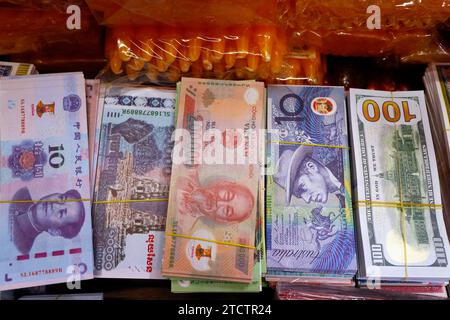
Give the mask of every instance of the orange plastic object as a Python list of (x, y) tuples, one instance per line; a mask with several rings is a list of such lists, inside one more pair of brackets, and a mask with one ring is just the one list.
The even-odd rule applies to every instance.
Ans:
[[(288, 18), (288, 24), (292, 29), (292, 43), (296, 46), (307, 45), (314, 46), (325, 54), (352, 56), (365, 56), (396, 55), (403, 61), (411, 61), (428, 62), (437, 59), (450, 59), (450, 49), (436, 34), (436, 30), (440, 24), (450, 21), (450, 2), (446, 0), (392, 0), (368, 2), (364, 0), (293, 0)], [(380, 14), (380, 29), (369, 29), (367, 24), (374, 12), (367, 9), (372, 5), (378, 6)]]
[(110, 71), (117, 75), (127, 75), (130, 80), (135, 80), (143, 73), (153, 80), (156, 76), (155, 72), (162, 74), (168, 73), (167, 79), (177, 79), (182, 76), (192, 76), (223, 79), (257, 79), (271, 82), (306, 83), (321, 83), (324, 71), (318, 52), (310, 49), (293, 51), (289, 49), (284, 31), (269, 25), (256, 25), (251, 27), (241, 27), (213, 28), (209, 30), (193, 29), (184, 29), (164, 26), (159, 28), (151, 26), (125, 26), (110, 28), (105, 49)]
[(343, 30), (359, 32), (363, 30), (367, 31), (367, 20), (373, 11), (367, 12), (369, 6), (376, 5), (380, 10), (381, 30), (389, 31), (396, 30), (401, 30), (406, 32), (412, 30), (432, 28), (437, 24), (446, 20), (450, 17), (450, 3), (446, 0), (388, 0), (378, 1), (356, 0), (295, 0), (295, 15), (290, 15), (291, 22), (295, 27), (300, 29), (317, 30), (323, 29), (328, 30)]

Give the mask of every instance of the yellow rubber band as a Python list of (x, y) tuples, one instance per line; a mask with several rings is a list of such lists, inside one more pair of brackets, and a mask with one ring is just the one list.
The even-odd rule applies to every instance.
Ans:
[(358, 207), (359, 206), (369, 206), (384, 207), (382, 206), (389, 207), (402, 208), (409, 207), (430, 208), (437, 209), (441, 209), (443, 205), (435, 204), (418, 203), (410, 202), (387, 202), (381, 201), (365, 200), (367, 201), (362, 200), (357, 202)]
[(347, 146), (334, 145), (320, 144), (310, 143), (306, 143), (291, 141), (283, 141), (279, 140), (281, 141), (270, 141), (269, 143), (273, 144), (277, 144), (296, 145), (300, 145), (316, 147), (336, 148), (343, 149), (349, 149), (349, 147)]
[(206, 238), (196, 237), (187, 235), (172, 233), (166, 232), (165, 235), (168, 236), (184, 238), (189, 239), (202, 241), (216, 243), (216, 244), (227, 245), (231, 246), (247, 248), (252, 249), (257, 249), (255, 248), (257, 247), (248, 245), (233, 243), (221, 241), (208, 239)]
[(94, 201), (91, 203), (96, 204), (105, 204), (124, 203), (130, 203), (149, 202), (163, 202), (168, 201), (168, 198), (154, 198), (150, 199), (134, 199), (114, 200), (104, 200)]

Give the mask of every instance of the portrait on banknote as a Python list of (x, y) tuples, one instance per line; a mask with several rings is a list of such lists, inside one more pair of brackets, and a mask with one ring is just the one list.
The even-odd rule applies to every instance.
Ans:
[(274, 176), (274, 180), (286, 193), (286, 202), (290, 203), (292, 195), (303, 200), (307, 203), (313, 202), (318, 203), (326, 203), (330, 194), (334, 194), (338, 197), (342, 197), (344, 193), (343, 184), (338, 180), (342, 180), (343, 172), (336, 171), (339, 169), (331, 165), (323, 165), (324, 161), (320, 157), (320, 155), (314, 154), (314, 148), (309, 146), (300, 146), (295, 148), (289, 147), (284, 148), (277, 163), (277, 171)]
[(216, 177), (205, 183), (200, 182), (197, 170), (193, 169), (187, 176), (179, 177), (177, 183), (177, 189), (179, 193), (178, 205), (181, 213), (185, 214), (189, 214), (195, 217), (202, 217), (220, 223), (239, 223), (249, 218), (253, 211), (255, 204), (254, 196), (250, 190), (246, 186), (222, 177)]
[(12, 203), (9, 205), (10, 227), (10, 233), (11, 239), (18, 251), (22, 254), (28, 254), (32, 248), (35, 239), (41, 234), (45, 232), (50, 235), (71, 239), (77, 236), (83, 226), (86, 215), (84, 205), (79, 192), (73, 189), (63, 193), (55, 193), (43, 196), (39, 201), (33, 202), (29, 189), (27, 187), (23, 187), (15, 193), (12, 200), (14, 201), (18, 200), (24, 202)]

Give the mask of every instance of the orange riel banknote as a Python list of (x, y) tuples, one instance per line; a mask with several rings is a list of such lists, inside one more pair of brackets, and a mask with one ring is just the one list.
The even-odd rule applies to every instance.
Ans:
[(163, 265), (163, 275), (173, 278), (189, 278), (212, 279), (240, 282), (251, 282), (254, 263), (255, 236), (257, 213), (258, 186), (261, 175), (261, 156), (260, 147), (264, 145), (261, 131), (264, 122), (265, 94), (263, 83), (251, 81), (226, 81), (183, 78), (178, 88), (178, 103), (177, 128), (174, 133), (174, 151), (166, 231), (166, 238)]

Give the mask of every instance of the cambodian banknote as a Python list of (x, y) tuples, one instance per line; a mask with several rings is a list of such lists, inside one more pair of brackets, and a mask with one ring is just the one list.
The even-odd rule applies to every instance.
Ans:
[(163, 275), (170, 277), (210, 279), (249, 283), (253, 275), (258, 187), (260, 172), (257, 143), (258, 130), (263, 128), (264, 106), (264, 83), (252, 82), (220, 81), (183, 78), (179, 89), (177, 123), (173, 159), (173, 163), (163, 264)]
[(269, 138), (267, 144), (267, 155), (268, 171), (266, 187), (267, 241), (267, 263), (268, 275), (290, 272), (335, 276), (340, 274), (351, 278), (356, 272), (356, 251), (350, 189), (350, 170), (344, 89), (339, 87), (295, 86), (283, 86), (276, 85), (268, 87), (268, 120)]
[(41, 76), (30, 76), (0, 80), (0, 172), (0, 290), (88, 279), (93, 277), (93, 264), (88, 145), (86, 110), (85, 79), (82, 73), (66, 73)]
[(450, 268), (448, 264), (449, 246), (443, 218), (440, 186), (433, 145), (423, 91), (391, 92), (350, 89), (350, 113), (352, 130), (353, 156), (355, 174), (358, 226), (360, 241), (360, 277), (365, 278), (393, 280), (398, 279), (426, 279), (431, 280), (450, 279)]
[(34, 65), (32, 64), (21, 63), (9, 62), (0, 61), (0, 77), (15, 76), (24, 76), (33, 74), (37, 73)]
[(144, 87), (122, 86), (111, 86), (106, 88), (102, 104), (102, 119), (97, 123), (99, 134), (96, 177), (94, 195), (94, 208), (93, 213), (94, 227), (95, 277), (112, 278), (161, 278), (161, 266), (169, 187), (171, 171), (172, 133), (174, 129), (175, 111), (175, 90)]

